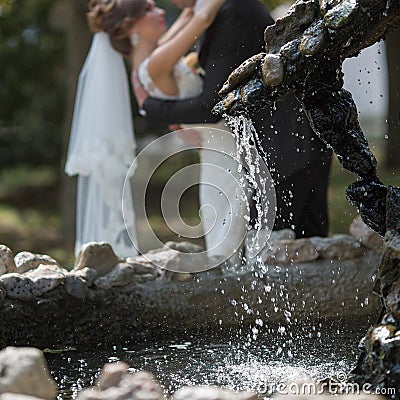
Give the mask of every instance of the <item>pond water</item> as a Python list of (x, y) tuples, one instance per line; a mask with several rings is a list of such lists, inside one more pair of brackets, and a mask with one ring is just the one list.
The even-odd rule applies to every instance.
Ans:
[(265, 329), (259, 332), (255, 341), (252, 334), (237, 333), (236, 338), (207, 337), (203, 335), (189, 335), (175, 339), (152, 341), (148, 340), (121, 348), (116, 347), (108, 348), (94, 346), (93, 350), (84, 352), (70, 351), (59, 354), (46, 354), (50, 372), (57, 382), (60, 389), (58, 400), (68, 400), (76, 398), (79, 391), (86, 387), (93, 385), (104, 363), (122, 360), (128, 363), (132, 372), (145, 370), (153, 373), (162, 385), (166, 396), (187, 385), (216, 385), (236, 390), (256, 390), (262, 393), (264, 398), (270, 398), (270, 392), (278, 385), (296, 380), (309, 378), (320, 380), (329, 376), (348, 373), (354, 366), (359, 353), (357, 348), (359, 340), (365, 333), (368, 324), (365, 320), (348, 323), (318, 324), (310, 328), (292, 329), (281, 327)]

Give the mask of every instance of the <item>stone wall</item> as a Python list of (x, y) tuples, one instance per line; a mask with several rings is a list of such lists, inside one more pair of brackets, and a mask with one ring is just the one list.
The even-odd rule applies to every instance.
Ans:
[(179, 253), (173, 247), (195, 254), (201, 249), (189, 243), (172, 244), (144, 255), (125, 259), (118, 258), (107, 243), (93, 243), (85, 245), (78, 257), (73, 270), (67, 271), (49, 256), (22, 252), (13, 257), (11, 250), (2, 245), (0, 251), (0, 301), (1, 345), (48, 347), (72, 346), (89, 347), (95, 344), (124, 344), (146, 337), (159, 337), (186, 331), (224, 332), (253, 324), (257, 318), (268, 324), (281, 323), (289, 318), (298, 323), (326, 319), (362, 317), (373, 320), (379, 311), (378, 297), (372, 294), (373, 278), (381, 255), (380, 250), (367, 247), (361, 238), (345, 235), (328, 238), (290, 239), (291, 234), (284, 232), (272, 239), (271, 247), (261, 254), (266, 263), (261, 267), (256, 264), (239, 268), (224, 264), (205, 272), (194, 274), (172, 272), (160, 267), (179, 263)]

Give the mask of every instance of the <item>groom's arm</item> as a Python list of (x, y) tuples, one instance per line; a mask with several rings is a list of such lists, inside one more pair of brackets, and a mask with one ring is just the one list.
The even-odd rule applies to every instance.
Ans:
[(219, 101), (218, 92), (224, 82), (232, 69), (232, 58), (215, 60), (216, 69), (210, 70), (205, 69), (207, 76), (204, 83), (203, 91), (199, 96), (190, 98), (183, 100), (159, 100), (151, 97), (146, 100), (142, 107), (146, 113), (146, 117), (154, 121), (170, 123), (214, 123), (220, 120), (220, 117), (212, 114), (210, 109)]

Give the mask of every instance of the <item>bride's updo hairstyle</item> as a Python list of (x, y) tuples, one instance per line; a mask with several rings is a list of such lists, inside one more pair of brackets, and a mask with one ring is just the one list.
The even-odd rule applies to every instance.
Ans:
[(90, 28), (93, 33), (104, 31), (109, 34), (111, 43), (115, 50), (126, 56), (130, 55), (133, 47), (131, 43), (129, 32), (134, 24), (145, 15), (147, 4), (146, 0), (90, 0), (88, 6), (87, 20)]

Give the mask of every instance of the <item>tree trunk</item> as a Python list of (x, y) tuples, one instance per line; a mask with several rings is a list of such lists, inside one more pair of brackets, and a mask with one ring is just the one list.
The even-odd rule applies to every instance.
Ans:
[(389, 105), (388, 128), (388, 139), (386, 143), (385, 165), (389, 168), (400, 168), (400, 53), (399, 49), (400, 39), (400, 29), (398, 29), (389, 34), (386, 40), (389, 78)]
[(75, 206), (76, 192), (76, 178), (68, 178), (64, 172), (64, 169), (68, 145), (78, 76), (82, 66), (90, 44), (90, 33), (86, 21), (86, 2), (79, 0), (67, 0), (69, 1), (58, 0), (54, 6), (52, 18), (53, 23), (65, 32), (66, 44), (66, 62), (64, 67), (63, 76), (65, 83), (66, 97), (65, 108), (64, 131), (62, 148), (61, 171), (61, 188), (62, 227), (63, 240), (67, 247), (72, 249), (75, 241), (75, 220), (76, 210)]

